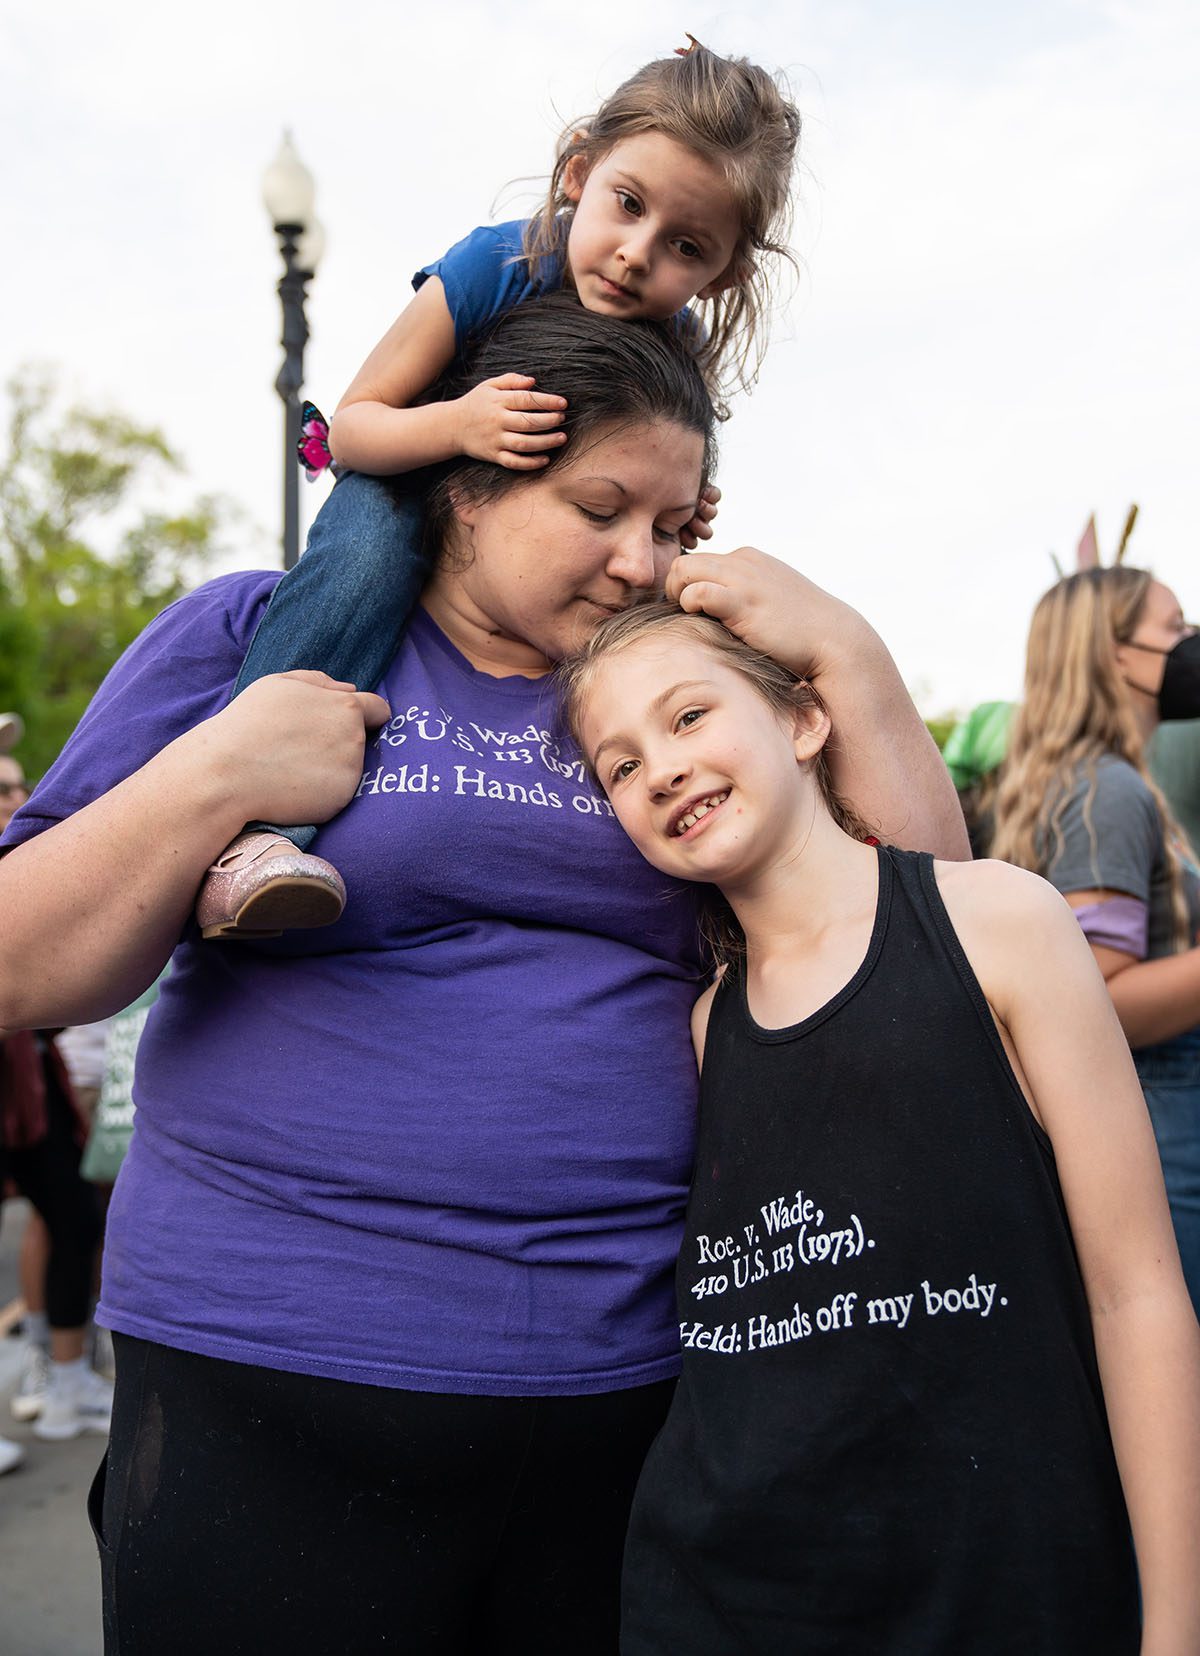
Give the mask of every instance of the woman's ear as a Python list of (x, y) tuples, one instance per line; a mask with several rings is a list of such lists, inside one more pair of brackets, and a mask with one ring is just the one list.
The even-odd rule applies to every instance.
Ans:
[(465, 528), (472, 528), (476, 520), (477, 512), (477, 504), (465, 497), (451, 484), (449, 490), (451, 507), (456, 521)]
[(831, 731), (831, 719), (825, 708), (814, 703), (797, 706), (793, 715), (792, 733), (794, 750), (798, 761), (803, 763), (812, 759), (824, 748)]

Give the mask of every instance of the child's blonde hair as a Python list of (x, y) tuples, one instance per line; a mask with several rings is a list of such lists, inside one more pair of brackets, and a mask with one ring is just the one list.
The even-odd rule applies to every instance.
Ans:
[(1176, 843), (1185, 842), (1180, 826), (1145, 766), (1142, 737), (1116, 655), (1117, 644), (1128, 641), (1140, 620), (1153, 577), (1146, 571), (1122, 565), (1085, 570), (1061, 580), (1039, 599), (1032, 618), (1028, 642), (1024, 701), (1015, 716), (995, 801), (995, 831), (990, 850), (993, 856), (1045, 875), (1061, 848), (1061, 821), (1082, 776), (1088, 780), (1083, 815), (1096, 852), (1091, 816), (1098, 759), (1109, 754), (1132, 765), (1150, 789), (1161, 820), (1171, 883), (1172, 908), (1177, 947), (1187, 946), (1187, 913)]
[[(811, 683), (792, 674), (776, 660), (750, 647), (716, 620), (649, 596), (601, 624), (579, 651), (556, 669), (566, 723), (595, 781), (600, 782), (579, 738), (583, 711), (599, 662), (645, 637), (667, 631), (687, 635), (719, 655), (724, 664), (748, 681), (777, 716), (786, 720), (798, 710), (813, 708), (826, 712), (824, 701)], [(701, 928), (718, 963), (731, 963), (745, 954), (745, 936), (730, 905), (716, 887), (706, 888), (701, 910)], [(873, 830), (833, 788), (826, 745), (807, 762), (832, 819), (849, 836), (862, 842), (874, 838)]]
[(795, 263), (786, 243), (790, 232), (792, 179), (801, 121), (781, 82), (744, 58), (724, 58), (694, 41), (687, 53), (649, 62), (620, 86), (592, 116), (569, 126), (560, 140), (546, 202), (526, 228), (524, 253), (535, 273), (543, 261), (562, 255), (573, 206), (564, 190), (567, 165), (580, 157), (587, 172), (622, 140), (642, 133), (658, 133), (677, 141), (721, 170), (735, 199), (742, 229), (732, 260), (740, 275), (733, 285), (709, 300), (694, 302), (693, 350), (710, 385), (719, 392), (725, 375), (731, 388), (750, 388), (758, 374), (765, 348), (766, 319), (773, 293), (771, 259)]

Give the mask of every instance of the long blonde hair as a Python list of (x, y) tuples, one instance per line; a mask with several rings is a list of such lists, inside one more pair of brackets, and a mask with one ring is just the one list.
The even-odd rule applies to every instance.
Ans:
[(1188, 918), (1176, 843), (1185, 843), (1183, 833), (1144, 763), (1142, 737), (1116, 655), (1117, 646), (1130, 638), (1141, 617), (1153, 578), (1148, 571), (1121, 566), (1084, 570), (1059, 581), (1037, 602), (1028, 639), (1024, 701), (1015, 715), (995, 803), (995, 831), (990, 851), (997, 858), (1045, 875), (1062, 849), (1062, 820), (1083, 775), (1088, 783), (1083, 812), (1095, 859), (1097, 849), (1091, 815), (1098, 761), (1109, 755), (1130, 764), (1148, 785), (1159, 814), (1171, 883), (1172, 910), (1177, 947), (1187, 946)]
[(605, 100), (596, 114), (569, 125), (560, 139), (546, 201), (526, 229), (524, 254), (535, 277), (545, 261), (562, 256), (573, 206), (566, 192), (566, 168), (578, 157), (588, 171), (625, 138), (653, 132), (672, 138), (714, 165), (726, 179), (741, 219), (741, 234), (732, 260), (743, 269), (741, 279), (709, 300), (691, 303), (694, 326), (689, 342), (714, 394), (721, 395), (726, 374), (732, 386), (750, 387), (757, 375), (765, 347), (765, 325), (772, 298), (774, 265), (794, 261), (787, 244), (791, 218), (791, 188), (801, 121), (780, 80), (743, 58), (724, 58), (694, 41), (686, 53), (647, 63)]

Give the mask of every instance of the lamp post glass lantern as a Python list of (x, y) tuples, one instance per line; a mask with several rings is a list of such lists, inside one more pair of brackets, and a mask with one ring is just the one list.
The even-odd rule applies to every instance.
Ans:
[(324, 247), (324, 232), (314, 214), (314, 180), (296, 152), (290, 132), (285, 132), (277, 155), (263, 175), (263, 200), (279, 241), (285, 270), (277, 286), (282, 306), (282, 344), (285, 356), (274, 385), (284, 405), (284, 477), (283, 558), (285, 570), (294, 567), (299, 555), (299, 467), (296, 456), (300, 434), (304, 351), (309, 335), (305, 309), (307, 284), (314, 274)]

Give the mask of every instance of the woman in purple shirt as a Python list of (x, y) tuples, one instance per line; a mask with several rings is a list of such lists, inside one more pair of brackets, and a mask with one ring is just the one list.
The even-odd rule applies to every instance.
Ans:
[[(842, 730), (838, 785), (887, 838), (957, 856), (966, 847), (952, 789), (884, 647), (861, 619), (764, 554), (677, 556), (711, 466), (713, 411), (695, 366), (660, 327), (611, 321), (560, 297), (520, 307), (477, 351), (452, 390), (517, 369), (568, 398), (568, 444), (544, 471), (531, 476), (464, 459), (434, 483), (428, 513), (440, 556), (410, 631), (374, 695), (305, 672), (261, 679), (230, 703), (229, 690), (277, 575), (219, 578), (161, 614), (112, 671), (58, 762), (5, 837), (0, 1023), (10, 1028), (92, 1020), (128, 1003), (174, 960), (138, 1052), (138, 1128), (111, 1207), (100, 1319), (114, 1330), (119, 1370), (112, 1442), (91, 1503), (102, 1555), (109, 1653), (293, 1648), (307, 1652), (613, 1652), (624, 1519), (643, 1454), (664, 1413), (678, 1360), (671, 1280), (692, 1156), (695, 1082), (687, 1015), (705, 975), (689, 898), (639, 861), (557, 725), (547, 673), (602, 617), (655, 585), (720, 618), (818, 681)], [(345, 874), (350, 901), (333, 927), (250, 943), (200, 943), (188, 919), (203, 871), (245, 821), (326, 821), (319, 847)]]

